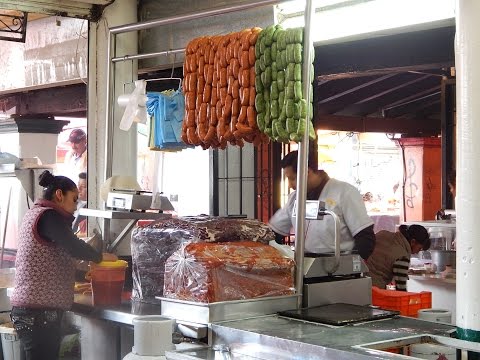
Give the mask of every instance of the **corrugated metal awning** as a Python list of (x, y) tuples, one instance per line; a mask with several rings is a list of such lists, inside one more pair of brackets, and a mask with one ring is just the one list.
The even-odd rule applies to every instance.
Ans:
[(16, 0), (0, 0), (0, 9), (10, 10), (14, 10), (31, 13), (44, 14), (55, 16), (70, 17), (80, 18), (94, 21), (98, 20), (105, 6), (106, 6), (114, 2), (114, 0), (24, 0), (20, 1)]

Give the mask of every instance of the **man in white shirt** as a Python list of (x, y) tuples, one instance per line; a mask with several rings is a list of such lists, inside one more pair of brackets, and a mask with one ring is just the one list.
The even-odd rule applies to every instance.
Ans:
[[(310, 155), (307, 179), (307, 200), (318, 200), (324, 203), (326, 209), (335, 212), (340, 222), (340, 245), (341, 251), (347, 251), (356, 250), (363, 259), (367, 259), (375, 247), (375, 235), (373, 231), (373, 222), (368, 215), (361, 195), (355, 187), (345, 182), (330, 178), (325, 171), (312, 168), (314, 161), (313, 154)], [(326, 215), (323, 220), (306, 220), (305, 231), (305, 251), (309, 253), (325, 253), (334, 251), (334, 221), (332, 217)], [(277, 234), (277, 238), (282, 238), (289, 235), (296, 219), (292, 216), (297, 192), (293, 190), (288, 199), (287, 204), (273, 215), (269, 222), (271, 229)], [(296, 190), (297, 167), (298, 151), (292, 151), (283, 158), (280, 164), (289, 183), (290, 188)]]
[(76, 182), (78, 181), (78, 175), (83, 172), (87, 172), (87, 137), (85, 132), (81, 129), (74, 129), (70, 134), (68, 140), (71, 145), (71, 150), (69, 150), (65, 156), (64, 165), (65, 163), (65, 175), (71, 179)]

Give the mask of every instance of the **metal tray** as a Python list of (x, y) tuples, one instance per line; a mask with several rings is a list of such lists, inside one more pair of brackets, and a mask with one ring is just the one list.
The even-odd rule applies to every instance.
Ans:
[(398, 315), (399, 311), (394, 311), (378, 309), (367, 306), (339, 303), (314, 307), (283, 311), (279, 315), (298, 319), (338, 326), (359, 322), (375, 320), (391, 317)]
[(251, 317), (263, 315), (273, 314), (278, 312), (296, 308), (298, 295), (287, 295), (289, 296), (268, 297), (255, 299), (230, 301), (211, 303), (202, 303), (159, 297), (156, 298), (161, 300), (161, 315), (172, 317), (178, 320), (204, 324), (229, 320), (241, 319)]

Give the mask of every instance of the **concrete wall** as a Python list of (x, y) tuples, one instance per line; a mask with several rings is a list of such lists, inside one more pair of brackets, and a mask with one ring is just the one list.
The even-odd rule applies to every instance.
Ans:
[(0, 66), (2, 74), (0, 78), (0, 94), (13, 92), (26, 88), (49, 87), (61, 84), (78, 83), (87, 76), (87, 42), (88, 26), (87, 21), (73, 18), (47, 17), (28, 22), (26, 43), (21, 43), (5, 41), (1, 41)]
[[(139, 52), (143, 53), (184, 48), (190, 40), (199, 36), (225, 34), (256, 26), (265, 27), (273, 23), (274, 19), (273, 6), (264, 6), (249, 10), (236, 12), (170, 25), (155, 28), (140, 32), (139, 45)], [(202, 10), (256, 2), (249, 0), (233, 0), (229, 1), (211, 0), (178, 0), (169, 2), (153, 0), (142, 0), (139, 9), (139, 15), (140, 21), (165, 18), (177, 15), (193, 13)], [(173, 55), (169, 58), (164, 56), (156, 58), (139, 61), (139, 68), (170, 67), (174, 59)], [(183, 62), (183, 55), (175, 58), (177, 63)]]

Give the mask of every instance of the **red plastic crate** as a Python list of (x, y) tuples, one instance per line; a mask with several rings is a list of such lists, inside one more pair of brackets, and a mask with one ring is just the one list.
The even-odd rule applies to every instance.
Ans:
[(383, 309), (399, 311), (401, 315), (413, 317), (418, 317), (418, 310), (422, 309), (431, 308), (432, 300), (432, 296), (431, 292), (426, 291), (418, 293), (381, 289), (376, 287), (372, 287), (372, 305), (378, 306)]

